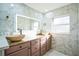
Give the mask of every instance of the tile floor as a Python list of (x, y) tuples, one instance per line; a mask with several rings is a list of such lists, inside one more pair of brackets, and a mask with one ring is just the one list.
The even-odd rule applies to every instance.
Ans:
[(44, 56), (66, 56), (68, 55), (64, 55), (64, 54), (52, 49), (51, 50), (47, 52)]

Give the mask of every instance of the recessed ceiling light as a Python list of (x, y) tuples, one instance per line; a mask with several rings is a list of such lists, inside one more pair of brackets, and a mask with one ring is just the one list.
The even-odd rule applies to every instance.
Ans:
[(11, 4), (11, 7), (15, 6), (13, 5), (15, 4)]

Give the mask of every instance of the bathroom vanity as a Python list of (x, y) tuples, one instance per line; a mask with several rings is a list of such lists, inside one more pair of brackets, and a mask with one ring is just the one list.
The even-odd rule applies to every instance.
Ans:
[(23, 41), (10, 43), (10, 45), (8, 49), (5, 49), (5, 56), (39, 56), (43, 55), (48, 51), (51, 49), (52, 39), (52, 35), (45, 35), (47, 36), (43, 35), (37, 35), (37, 36), (29, 40), (30, 39), (23, 38), (27, 40)]

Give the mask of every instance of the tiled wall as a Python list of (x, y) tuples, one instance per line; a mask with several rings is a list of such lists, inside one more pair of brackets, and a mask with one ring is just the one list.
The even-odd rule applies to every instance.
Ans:
[[(54, 34), (54, 37), (56, 42), (56, 48), (55, 48), (58, 51), (62, 52), (63, 53), (67, 55), (79, 55), (78, 50), (79, 50), (79, 46), (78, 45), (79, 43), (78, 42), (79, 42), (79, 39), (78, 39), (78, 32), (79, 30), (78, 30), (78, 13), (79, 13), (78, 8), (77, 7), (79, 7), (78, 4), (72, 4), (56, 9), (55, 10), (51, 11), (46, 14), (52, 13), (52, 16), (50, 18), (48, 18), (48, 20), (47, 20), (47, 25), (51, 25), (52, 22), (51, 22), (48, 24), (48, 20), (53, 20), (53, 18), (61, 17), (61, 16), (70, 16), (70, 34), (65, 34), (65, 33), (63, 34), (61, 33), (60, 34)], [(49, 28), (48, 26), (46, 27)], [(52, 33), (53, 31), (51, 30)], [(48, 16), (47, 16), (48, 17)], [(52, 27), (51, 27), (52, 28)]]
[[(11, 6), (11, 4), (7, 3), (0, 3), (0, 36), (2, 36), (12, 33), (16, 31), (16, 30), (15, 26), (16, 28), (16, 22), (15, 24), (16, 20), (16, 14), (18, 14), (26, 16), (35, 18), (39, 20), (42, 20), (43, 16), (41, 15), (43, 14), (39, 12), (23, 4), (18, 3), (20, 4), (12, 4), (15, 6)], [(2, 49), (0, 52), (0, 55), (2, 55)], [(6, 17), (9, 16), (9, 18)], [(1, 39), (1, 38), (0, 37), (0, 39)]]
[(2, 55), (2, 51), (0, 49), (0, 57)]
[(77, 45), (77, 53), (79, 56), (79, 3), (78, 6), (78, 16), (77, 25), (76, 29), (77, 27), (77, 35), (78, 33), (77, 39), (78, 37), (77, 43), (78, 47)]
[[(43, 16), (42, 17), (42, 13), (39, 12), (21, 3), (22, 4), (18, 3), (14, 4), (13, 5), (12, 7), (10, 3), (3, 3), (1, 4), (0, 2), (0, 35), (6, 35), (6, 34), (15, 32), (15, 28), (16, 24), (15, 25), (16, 18), (16, 14), (18, 14), (30, 17), (38, 19), (38, 20), (42, 20)], [(8, 20), (7, 18), (6, 15), (7, 16), (9, 16)]]

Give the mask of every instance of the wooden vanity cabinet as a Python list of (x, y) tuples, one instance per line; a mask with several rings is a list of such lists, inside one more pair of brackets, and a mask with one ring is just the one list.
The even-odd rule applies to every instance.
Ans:
[(29, 56), (30, 54), (30, 41), (29, 41), (15, 45), (9, 47), (11, 48), (9, 48), (5, 50), (5, 55), (8, 56)]
[(43, 36), (45, 37), (38, 38), (28, 41), (24, 42), (14, 45), (11, 46), (7, 49), (5, 49), (5, 56), (38, 56), (43, 55), (48, 51), (51, 49), (51, 44), (52, 46), (51, 42), (52, 44), (52, 37), (50, 35), (49, 37)]
[(31, 56), (40, 56), (40, 39), (33, 39), (35, 40), (31, 40)]
[(41, 55), (44, 55), (46, 52), (46, 48), (47, 44), (46, 41), (46, 37), (42, 37), (44, 38), (41, 38)]

